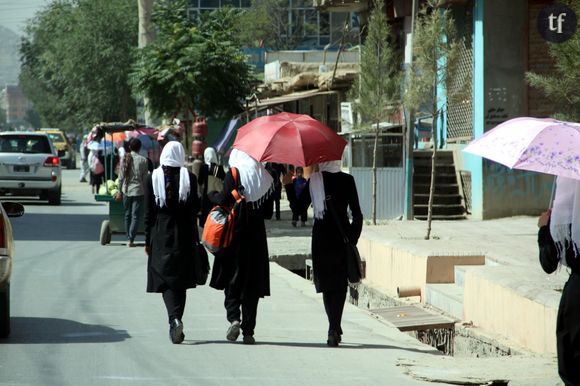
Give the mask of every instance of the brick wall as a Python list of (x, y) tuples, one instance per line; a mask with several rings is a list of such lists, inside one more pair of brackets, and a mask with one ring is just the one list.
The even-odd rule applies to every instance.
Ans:
[[(553, 1), (547, 0), (530, 0), (528, 6), (528, 71), (540, 74), (547, 74), (552, 73), (555, 67), (553, 59), (548, 55), (548, 44), (540, 35), (537, 28), (537, 17), (541, 9), (548, 4), (553, 3)], [(546, 97), (540, 89), (535, 88), (528, 86), (528, 115), (535, 117), (545, 117), (550, 116), (555, 112), (550, 107), (549, 98)]]

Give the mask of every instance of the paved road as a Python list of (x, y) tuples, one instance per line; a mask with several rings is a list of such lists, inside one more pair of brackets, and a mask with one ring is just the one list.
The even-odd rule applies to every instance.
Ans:
[[(9, 339), (0, 341), (0, 385), (376, 385), (434, 385), (409, 378), (396, 363), (399, 358), (419, 361), (423, 358), (437, 356), (437, 352), (351, 305), (347, 305), (344, 318), (344, 344), (336, 350), (325, 346), (326, 321), (321, 300), (309, 282), (271, 263), (272, 296), (260, 303), (255, 346), (228, 343), (225, 339), (226, 327), (222, 294), (205, 286), (188, 292), (188, 303), (184, 319), (186, 340), (181, 346), (169, 343), (165, 311), (160, 295), (145, 293), (145, 256), (142, 248), (126, 248), (122, 236), (114, 236), (111, 245), (101, 246), (98, 241), (101, 220), (107, 218), (108, 208), (106, 204), (95, 202), (88, 186), (77, 182), (78, 170), (64, 170), (63, 204), (57, 207), (34, 201), (25, 201), (26, 215), (12, 220), (17, 242), (12, 284), (12, 334)], [(289, 244), (290, 231), (278, 233)], [(305, 237), (302, 229), (296, 234)]]

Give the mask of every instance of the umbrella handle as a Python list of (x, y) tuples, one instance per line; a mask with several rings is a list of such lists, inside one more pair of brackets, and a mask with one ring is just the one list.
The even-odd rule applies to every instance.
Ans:
[(549, 203), (549, 209), (552, 209), (555, 193), (556, 186), (556, 182), (557, 176), (555, 176), (554, 179), (552, 186), (551, 195)]

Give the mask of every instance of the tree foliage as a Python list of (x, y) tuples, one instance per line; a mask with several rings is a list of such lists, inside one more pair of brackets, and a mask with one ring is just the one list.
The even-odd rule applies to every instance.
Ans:
[[(436, 175), (437, 129), (438, 117), (442, 114), (448, 104), (455, 104), (471, 96), (465, 94), (469, 87), (457, 87), (458, 84), (468, 85), (471, 79), (459, 79), (458, 68), (458, 63), (460, 52), (460, 44), (458, 40), (454, 21), (449, 10), (442, 8), (444, 0), (427, 0), (426, 5), (421, 9), (416, 22), (416, 27), (413, 33), (413, 59), (407, 78), (404, 100), (407, 107), (418, 112), (424, 105), (432, 117), (432, 130), (433, 150), (431, 166), (431, 178), (428, 207), (427, 232), (425, 239), (430, 239)], [(456, 87), (447, 87), (453, 84)]]
[(204, 115), (218, 117), (230, 116), (242, 110), (241, 100), (250, 93), (252, 81), (251, 69), (247, 63), (238, 40), (235, 25), (240, 10), (225, 8), (202, 14), (196, 18), (188, 18), (185, 0), (160, 0), (155, 3), (153, 14), (153, 21), (158, 30), (155, 42), (141, 49), (132, 68), (131, 81), (135, 93), (148, 98), (151, 111), (159, 117), (173, 117), (181, 114), (200, 113)]
[(61, 0), (50, 3), (28, 23), (21, 47), (22, 65), (20, 81), (24, 93), (34, 104), (44, 125), (72, 130), (88, 126), (100, 121), (123, 121), (136, 116), (136, 106), (128, 84), (128, 74), (132, 59), (132, 51), (137, 45), (137, 32), (138, 20), (137, 3), (133, 0)]
[(383, 3), (376, 0), (368, 22), (368, 33), (361, 51), (360, 74), (352, 89), (351, 98), (354, 102), (354, 108), (362, 117), (364, 121), (372, 123), (374, 127), (373, 165), (372, 194), (372, 222), (376, 225), (376, 193), (377, 179), (376, 175), (378, 143), (380, 129), (379, 123), (387, 120), (400, 106), (401, 75), (400, 68), (400, 57), (390, 42), (392, 39), (390, 27), (387, 21)]
[[(534, 87), (542, 90), (548, 98), (550, 103), (558, 118), (565, 120), (576, 122), (580, 122), (580, 65), (578, 64), (580, 57), (580, 31), (577, 31), (570, 39), (562, 43), (549, 43), (549, 54), (553, 59), (555, 63), (555, 72), (548, 74), (541, 74), (529, 72), (526, 75), (528, 82)], [(580, 18), (580, 2), (576, 1), (569, 1), (568, 4)]]
[[(315, 20), (317, 11), (313, 9), (309, 10), (301, 10), (295, 9), (290, 12), (292, 16), (291, 21), (289, 20), (289, 0), (252, 0), (252, 6), (242, 13), (238, 23), (240, 38), (243, 45), (250, 47), (257, 46), (261, 41), (265, 47), (275, 50), (289, 50), (296, 49), (304, 40), (305, 35), (317, 34), (318, 24), (307, 20)], [(304, 18), (302, 12), (309, 13), (312, 18)]]
[[(413, 47), (414, 55), (407, 79), (404, 101), (407, 106), (418, 111), (423, 106), (428, 106), (426, 110), (436, 117), (439, 107), (443, 104), (450, 104), (465, 98), (464, 88), (450, 89), (446, 87), (450, 80), (458, 77), (458, 63), (460, 48), (454, 21), (449, 10), (440, 8), (441, 0), (428, 0), (426, 5), (421, 9), (416, 22), (416, 26), (413, 36)], [(469, 83), (466, 78), (464, 84)]]

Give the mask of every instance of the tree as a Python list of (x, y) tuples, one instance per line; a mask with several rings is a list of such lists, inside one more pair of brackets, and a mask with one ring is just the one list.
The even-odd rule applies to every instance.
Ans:
[(252, 0), (252, 7), (245, 11), (241, 16), (238, 23), (241, 42), (245, 46), (252, 47), (258, 45), (261, 41), (265, 46), (274, 50), (287, 50), (296, 49), (304, 39), (306, 35), (311, 35), (317, 32), (318, 26), (316, 22), (317, 18), (317, 11), (314, 9), (290, 9), (290, 4), (289, 0)]
[(386, 16), (383, 2), (375, 1), (373, 10), (369, 18), (368, 27), (368, 33), (361, 52), (360, 77), (356, 80), (352, 90), (351, 97), (354, 101), (354, 108), (366, 121), (370, 121), (374, 126), (374, 136), (372, 176), (372, 223), (376, 225), (376, 214), (377, 160), (378, 142), (380, 131), (379, 124), (399, 109), (400, 105), (401, 74), (400, 69), (400, 57), (389, 42), (392, 38), (390, 29)]
[(128, 83), (128, 74), (132, 59), (132, 51), (137, 45), (137, 3), (133, 0), (62, 0), (49, 4), (28, 23), (21, 48), (22, 64), (20, 82), (25, 94), (35, 105), (44, 125), (75, 130), (98, 121), (123, 121), (136, 116), (136, 103), (132, 97)]
[[(468, 87), (447, 87), (452, 80), (456, 84), (460, 78), (458, 71), (459, 45), (457, 39), (455, 26), (449, 10), (441, 8), (444, 1), (440, 0), (427, 0), (427, 4), (419, 12), (417, 23), (413, 38), (413, 50), (414, 58), (407, 77), (406, 88), (404, 102), (408, 107), (418, 111), (425, 104), (432, 117), (432, 131), (433, 149), (431, 167), (431, 180), (429, 196), (427, 228), (426, 240), (430, 238), (435, 184), (436, 169), (435, 164), (437, 148), (437, 121), (439, 117), (446, 109), (446, 104), (455, 103), (467, 97), (465, 93)], [(463, 84), (469, 84), (470, 79), (463, 79)]]
[(156, 40), (139, 51), (137, 59), (132, 68), (131, 81), (135, 93), (148, 98), (151, 112), (158, 117), (173, 118), (179, 115), (183, 120), (199, 114), (217, 117), (229, 117), (243, 110), (241, 100), (250, 93), (253, 80), (251, 70), (242, 51), (236, 35), (235, 23), (239, 10), (228, 8), (216, 10), (193, 19), (188, 18), (185, 0), (160, 0), (155, 3), (153, 14), (153, 22), (158, 27)]
[[(556, 113), (556, 117), (565, 120), (575, 122), (580, 122), (580, 90), (578, 86), (580, 83), (580, 66), (578, 63), (580, 59), (580, 32), (576, 31), (570, 39), (562, 43), (549, 43), (549, 54), (553, 59), (555, 63), (555, 72), (548, 74), (541, 74), (529, 72), (526, 75), (527, 79), (531, 86), (542, 90), (548, 98), (549, 102)], [(569, 1), (569, 6), (573, 8), (576, 14), (580, 16), (580, 2), (576, 1)]]

